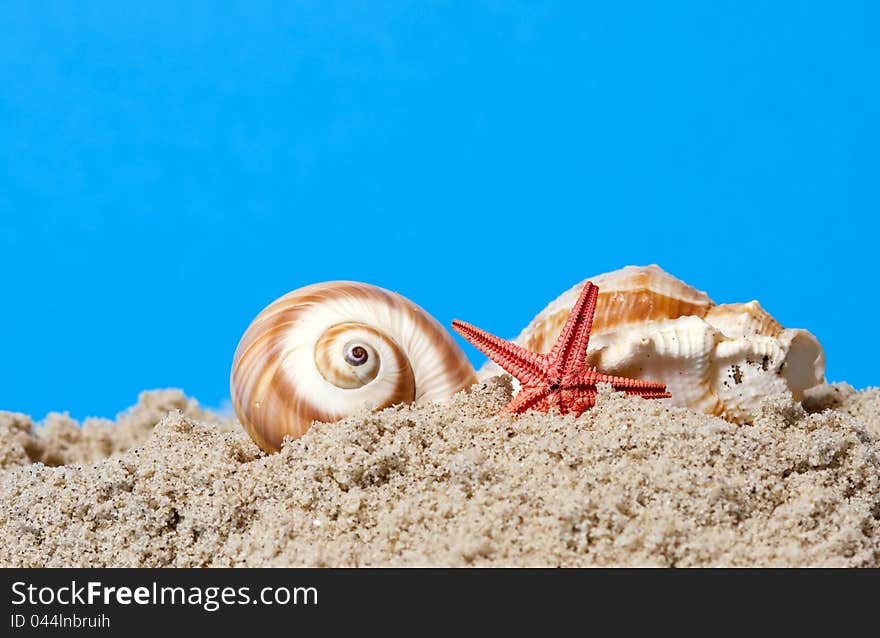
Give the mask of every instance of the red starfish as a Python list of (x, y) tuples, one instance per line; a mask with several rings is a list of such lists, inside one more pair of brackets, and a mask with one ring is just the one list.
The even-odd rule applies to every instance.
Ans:
[(646, 398), (670, 398), (664, 384), (604, 374), (586, 365), (587, 349), (599, 288), (587, 281), (566, 321), (559, 337), (548, 354), (542, 354), (530, 351), (459, 320), (454, 320), (452, 324), (454, 329), (481, 351), (520, 381), (522, 389), (502, 411), (519, 414), (528, 410), (545, 411), (555, 407), (561, 414), (569, 413), (579, 414), (595, 404), (598, 383), (610, 383), (614, 389)]

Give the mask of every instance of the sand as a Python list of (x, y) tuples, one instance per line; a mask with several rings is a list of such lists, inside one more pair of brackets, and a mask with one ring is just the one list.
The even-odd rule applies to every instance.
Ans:
[(855, 391), (846, 385), (822, 386), (801, 405), (781, 396), (764, 401), (754, 425), (734, 426), (720, 419), (602, 389), (597, 406), (578, 418), (536, 413), (517, 418), (494, 416), (511, 394), (509, 379), (500, 376), (442, 403), (395, 407), (376, 414), (364, 412), (336, 424), (316, 424), (307, 435), (270, 457), (259, 451), (233, 421), (204, 411), (178, 391), (144, 392), (136, 406), (115, 421), (87, 420), (82, 427), (65, 416), (52, 415), (38, 428), (24, 415), (0, 412), (0, 565), (7, 566), (680, 566), (880, 566), (880, 390)]

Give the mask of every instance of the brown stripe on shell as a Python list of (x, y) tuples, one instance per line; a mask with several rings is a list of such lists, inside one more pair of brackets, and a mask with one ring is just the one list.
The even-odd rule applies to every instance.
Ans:
[(518, 344), (532, 351), (543, 353), (549, 352), (561, 332), (563, 326), (584, 285), (589, 281), (600, 289), (592, 324), (592, 335), (597, 335), (647, 321), (657, 321), (691, 315), (703, 317), (714, 304), (706, 294), (668, 274), (656, 265), (643, 267), (626, 267), (617, 271), (602, 274), (583, 281), (559, 296), (526, 327), (516, 340)]
[(412, 402), (415, 398), (415, 384), (414, 375), (411, 364), (399, 344), (380, 331), (369, 325), (355, 322), (345, 322), (330, 327), (322, 333), (315, 348), (314, 359), (316, 366), (324, 379), (340, 388), (353, 389), (364, 386), (374, 379), (382, 369), (381, 362), (372, 378), (366, 382), (358, 383), (351, 383), (338, 372), (332, 359), (333, 354), (325, 344), (334, 340), (339, 336), (355, 330), (368, 333), (385, 342), (395, 359), (394, 364), (396, 369), (401, 371), (401, 377), (392, 397), (380, 406), (376, 406), (377, 409), (404, 402)]
[[(413, 315), (419, 330), (428, 336), (434, 349), (442, 355), (439, 362), (444, 377), (450, 380), (452, 388), (451, 393), (455, 393), (472, 385), (476, 382), (476, 375), (470, 363), (452, 339), (450, 335), (437, 320), (418, 307), (414, 307)], [(420, 391), (417, 387), (417, 399)]]
[(623, 324), (676, 318), (687, 315), (704, 316), (709, 308), (708, 304), (694, 303), (671, 296), (659, 294), (648, 287), (636, 290), (618, 291), (609, 291), (603, 294), (601, 288), (598, 298), (596, 312), (593, 322), (594, 329), (598, 332)]
[[(406, 308), (420, 331), (427, 336), (433, 347), (441, 356), (439, 363), (445, 377), (449, 379), (454, 393), (468, 387), (477, 381), (472, 367), (466, 357), (449, 334), (438, 321), (421, 308), (398, 293), (358, 282), (336, 282), (350, 285), (349, 289), (343, 288), (328, 290), (325, 299), (335, 299), (356, 292), (355, 297), (360, 296), (364, 298), (383, 303), (392, 308)], [(416, 393), (416, 401), (422, 393), (418, 387)]]
[(706, 321), (722, 331), (727, 337), (737, 337), (747, 335), (760, 335), (778, 337), (784, 329), (782, 325), (756, 302), (756, 300), (748, 303), (736, 303), (724, 304), (712, 307), (704, 317)]
[(348, 389), (358, 388), (373, 380), (379, 373), (381, 362), (366, 362), (375, 365), (372, 376), (365, 380), (352, 374), (348, 376), (344, 360), (339, 362), (339, 351), (330, 349), (346, 334), (358, 329), (369, 333), (375, 338), (385, 341), (392, 348), (396, 348), (396, 344), (389, 341), (378, 331), (367, 325), (354, 322), (343, 322), (330, 327), (321, 334), (315, 346), (314, 353), (314, 361), (317, 368), (323, 378), (337, 386)]
[[(477, 381), (473, 369), (463, 352), (459, 349), (449, 334), (438, 321), (421, 308), (398, 293), (370, 285), (357, 282), (337, 282), (348, 286), (326, 290), (323, 299), (332, 300), (349, 295), (380, 302), (392, 308), (405, 307), (421, 332), (427, 335), (433, 347), (441, 356), (439, 363), (445, 377), (449, 379), (454, 393), (468, 387)], [(416, 387), (416, 400), (421, 394), (420, 389)]]
[(283, 336), (307, 309), (303, 307), (285, 308), (277, 302), (268, 307), (249, 328), (237, 349), (232, 369), (231, 388), (234, 408), (242, 424), (256, 443), (265, 451), (278, 451), (286, 434), (295, 438), (302, 435), (314, 420), (325, 421), (336, 420), (337, 416), (303, 400), (285, 375), (280, 373), (284, 357)]

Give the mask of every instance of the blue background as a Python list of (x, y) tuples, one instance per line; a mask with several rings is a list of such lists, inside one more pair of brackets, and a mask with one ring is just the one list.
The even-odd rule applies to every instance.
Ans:
[(826, 346), (828, 377), (862, 386), (878, 383), (877, 278), (880, 15), (872, 2), (479, 2), (184, 3), (144, 2), (1, 3), (0, 25), (0, 408), (43, 416), (48, 410), (69, 410), (72, 416), (111, 415), (134, 402), (140, 389), (175, 386), (215, 407), (228, 396), (228, 371), (235, 344), (256, 312), (286, 291), (317, 281), (348, 277), (395, 289), (419, 303), (446, 325), (455, 316), (512, 337), (549, 301), (581, 278), (623, 266), (655, 262), (722, 302), (757, 299), (787, 326), (810, 328)]

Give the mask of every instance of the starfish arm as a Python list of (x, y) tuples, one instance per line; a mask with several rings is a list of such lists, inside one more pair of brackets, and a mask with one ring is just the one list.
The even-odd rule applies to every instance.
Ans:
[(672, 397), (671, 393), (658, 391), (635, 389), (624, 389), (625, 394), (636, 395), (646, 399), (653, 399), (670, 398)]
[(519, 392), (501, 411), (501, 413), (521, 414), (529, 410), (547, 410), (546, 404), (548, 396), (546, 389), (539, 387), (523, 387)]
[(581, 291), (579, 297), (568, 316), (559, 337), (551, 350), (549, 359), (553, 364), (555, 369), (563, 373), (567, 371), (581, 369), (585, 366), (586, 356), (595, 308), (598, 296), (598, 287), (587, 281)]
[(580, 377), (574, 383), (594, 386), (599, 383), (609, 383), (615, 390), (627, 392), (629, 394), (637, 394), (646, 398), (668, 398), (672, 395), (667, 392), (665, 384), (649, 381), (600, 373), (594, 370), (590, 370), (578, 376)]
[(524, 385), (544, 378), (545, 356), (525, 349), (513, 343), (500, 338), (470, 324), (457, 320), (453, 320), (452, 327), (479, 350), (515, 377)]
[(565, 413), (569, 412), (578, 415), (582, 413), (595, 405), (596, 395), (597, 393), (595, 388), (584, 388), (579, 387), (575, 388), (567, 389), (562, 390), (561, 405), (565, 407), (560, 409), (560, 412)]

